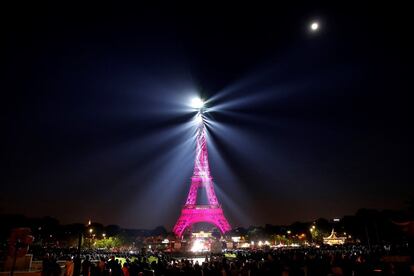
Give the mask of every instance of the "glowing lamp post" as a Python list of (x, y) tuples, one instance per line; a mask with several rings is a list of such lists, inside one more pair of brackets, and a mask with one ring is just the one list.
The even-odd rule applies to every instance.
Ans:
[(89, 248), (93, 247), (92, 246), (92, 240), (94, 233), (93, 235), (93, 230), (91, 227), (89, 230), (89, 235), (90, 233), (89, 238)]
[[(89, 218), (87, 225), (86, 223), (86, 229), (85, 228), (81, 228), (83, 229), (79, 231), (78, 236), (78, 241), (77, 252), (76, 257), (74, 261), (75, 262), (73, 275), (75, 276), (79, 276), (80, 274), (81, 263), (81, 259), (80, 254), (81, 256), (82, 239), (86, 236), (84, 231), (89, 228), (87, 227), (91, 227), (91, 221)], [(93, 229), (91, 228), (89, 230), (90, 235), (93, 231)]]

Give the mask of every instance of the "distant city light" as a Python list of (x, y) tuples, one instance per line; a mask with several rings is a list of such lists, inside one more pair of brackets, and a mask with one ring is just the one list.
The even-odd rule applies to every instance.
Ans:
[(200, 109), (204, 107), (204, 101), (200, 98), (196, 97), (191, 100), (191, 107), (195, 109)]
[(235, 236), (230, 238), (233, 240), (231, 241), (236, 242), (240, 242), (241, 238), (240, 236)]

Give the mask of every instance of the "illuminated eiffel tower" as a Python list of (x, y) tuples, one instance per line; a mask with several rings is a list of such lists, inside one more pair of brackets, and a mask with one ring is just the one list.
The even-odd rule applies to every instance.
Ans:
[[(191, 186), (187, 197), (186, 202), (181, 211), (181, 214), (174, 227), (173, 231), (178, 237), (182, 237), (184, 231), (195, 223), (204, 222), (215, 225), (223, 234), (231, 230), (231, 227), (224, 215), (223, 211), (219, 203), (215, 193), (213, 181), (210, 171), (208, 159), (207, 143), (206, 136), (206, 131), (203, 119), (203, 108), (201, 107), (197, 115), (199, 123), (198, 124), (196, 140), (196, 154), (193, 175), (191, 178)], [(199, 204), (197, 203), (199, 189), (205, 191), (208, 203), (206, 204)]]

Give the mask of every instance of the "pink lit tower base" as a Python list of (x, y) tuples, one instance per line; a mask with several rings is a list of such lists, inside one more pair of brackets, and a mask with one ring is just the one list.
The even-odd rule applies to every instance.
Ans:
[[(207, 145), (205, 126), (203, 120), (202, 107), (197, 115), (199, 120), (196, 139), (196, 152), (194, 169), (189, 192), (187, 197), (186, 202), (181, 211), (181, 214), (172, 231), (179, 237), (182, 237), (185, 230), (192, 225), (196, 223), (203, 222), (209, 223), (215, 225), (223, 234), (231, 230), (231, 227), (224, 215), (223, 211), (219, 203), (215, 193), (212, 176), (211, 176), (209, 167)], [(203, 189), (206, 193), (208, 203), (203, 205), (197, 203), (197, 197), (199, 189)]]

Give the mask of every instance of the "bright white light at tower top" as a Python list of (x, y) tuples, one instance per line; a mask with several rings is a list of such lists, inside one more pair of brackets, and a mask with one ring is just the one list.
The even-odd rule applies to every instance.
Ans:
[(191, 100), (191, 104), (190, 104), (192, 108), (196, 109), (200, 109), (204, 107), (204, 101), (200, 98), (196, 97)]

